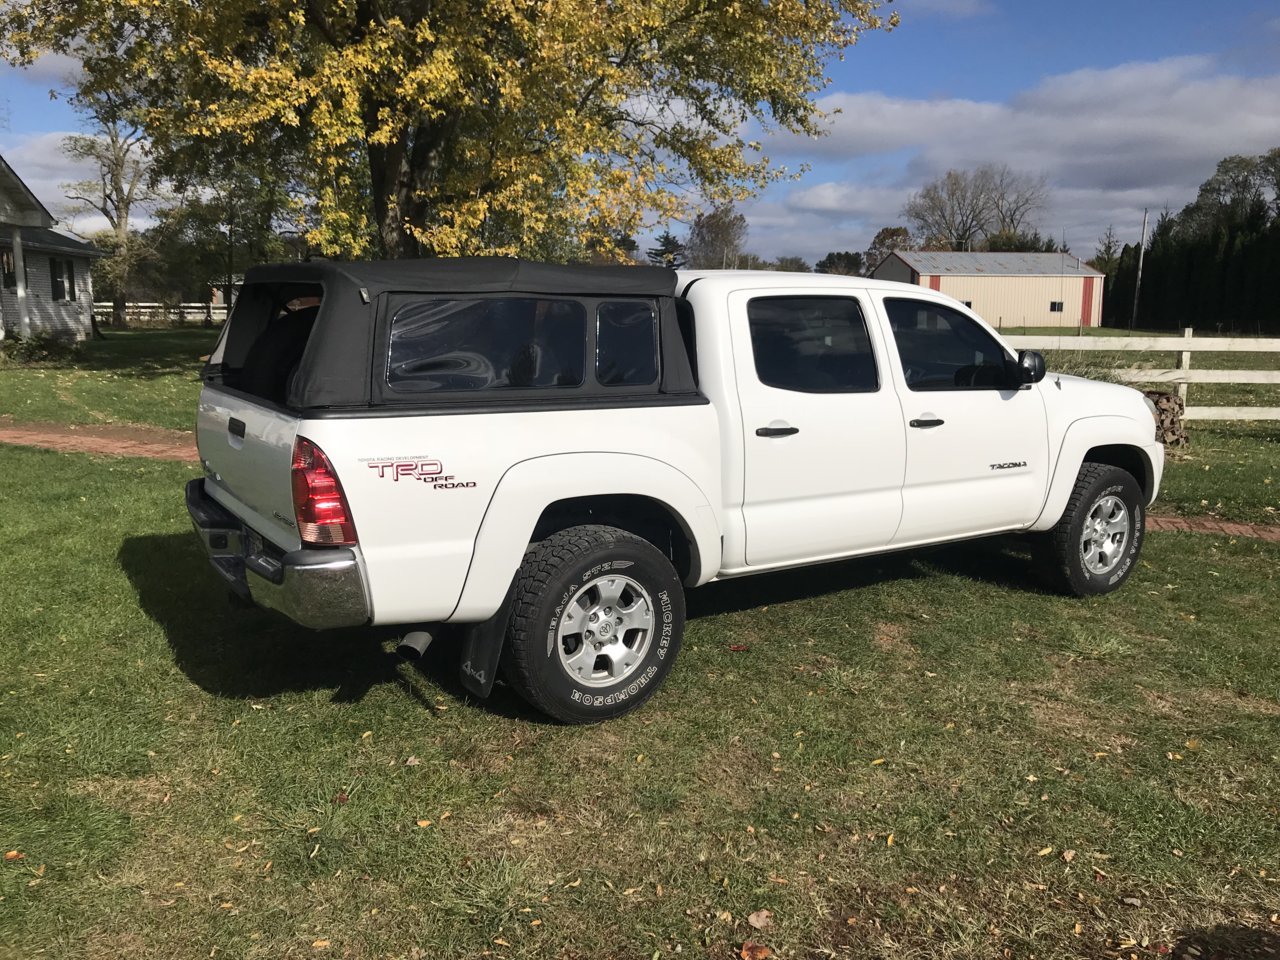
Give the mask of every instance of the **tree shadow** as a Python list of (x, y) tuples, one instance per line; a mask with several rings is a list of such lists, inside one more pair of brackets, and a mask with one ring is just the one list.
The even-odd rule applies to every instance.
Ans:
[(1259, 960), (1280, 956), (1280, 934), (1263, 929), (1232, 924), (1219, 924), (1209, 928), (1181, 931), (1169, 954), (1172, 960)]
[(90, 340), (80, 344), (74, 356), (69, 359), (32, 364), (32, 368), (56, 370), (75, 370), (89, 372), (108, 372), (134, 379), (154, 379), (162, 376), (189, 375), (194, 379), (198, 376), (201, 366), (200, 357), (211, 352), (219, 330), (194, 327), (151, 330), (107, 330), (107, 338), (103, 340)]

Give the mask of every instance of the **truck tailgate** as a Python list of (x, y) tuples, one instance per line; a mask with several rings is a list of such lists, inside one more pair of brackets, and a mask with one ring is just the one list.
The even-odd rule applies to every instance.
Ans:
[(197, 417), (197, 443), (205, 472), (206, 493), (233, 512), (253, 530), (288, 552), (301, 546), (294, 518), (291, 467), (299, 419), (287, 410), (252, 400), (244, 395), (206, 384), (202, 390)]

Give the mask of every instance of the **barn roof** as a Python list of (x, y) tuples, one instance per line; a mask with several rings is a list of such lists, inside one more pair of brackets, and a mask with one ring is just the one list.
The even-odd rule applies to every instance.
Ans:
[(1073, 254), (1051, 253), (1015, 253), (898, 251), (894, 254), (917, 272), (924, 275), (989, 276), (1104, 276), (1100, 272), (1088, 266)]

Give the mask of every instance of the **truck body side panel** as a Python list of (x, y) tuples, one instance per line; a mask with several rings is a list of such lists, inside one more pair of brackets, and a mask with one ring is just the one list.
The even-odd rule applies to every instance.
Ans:
[[(720, 486), (717, 415), (708, 403), (686, 405), (521, 411), (496, 406), (484, 414), (445, 414), (309, 419), (298, 430), (322, 448), (338, 474), (350, 504), (368, 575), (375, 623), (386, 624), (455, 620), (482, 620), (493, 613), (509, 585), (534, 525), (547, 505), (561, 498), (591, 494), (637, 493), (661, 499), (645, 478), (686, 477), (682, 502), (711, 504)], [(491, 529), (486, 541), (498, 544), (496, 554), (477, 551), (477, 534), (491, 513), (520, 532)], [(518, 465), (543, 460), (551, 466), (529, 472), (530, 486), (503, 482)], [(475, 598), (456, 613), (475, 553), (478, 561)], [(704, 510), (702, 522), (685, 516), (692, 528), (707, 529)], [(513, 560), (509, 543), (524, 536)], [(716, 562), (719, 551), (710, 549), (708, 562)], [(662, 489), (678, 486), (669, 478)], [(577, 460), (566, 455), (594, 455)]]

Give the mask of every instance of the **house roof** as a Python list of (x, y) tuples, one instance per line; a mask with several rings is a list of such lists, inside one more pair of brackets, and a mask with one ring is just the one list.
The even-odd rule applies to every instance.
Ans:
[(894, 254), (917, 272), (924, 275), (991, 276), (1104, 276), (1099, 272), (1088, 266), (1073, 254), (1051, 253), (1018, 253), (898, 251)]
[[(85, 242), (45, 228), (24, 227), (19, 229), (24, 250), (52, 253), (59, 253), (71, 256), (96, 259), (105, 256), (104, 252)], [(11, 245), (11, 238), (6, 232), (0, 232), (0, 247), (8, 249)]]
[(56, 221), (34, 194), (18, 176), (4, 159), (0, 156), (0, 225), (15, 225), (23, 227), (48, 228)]

